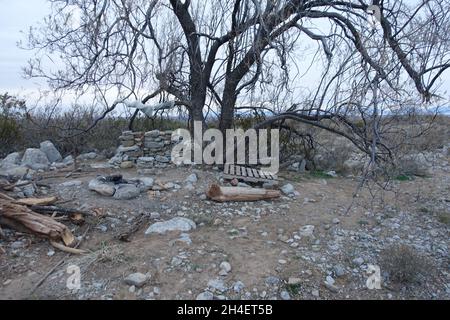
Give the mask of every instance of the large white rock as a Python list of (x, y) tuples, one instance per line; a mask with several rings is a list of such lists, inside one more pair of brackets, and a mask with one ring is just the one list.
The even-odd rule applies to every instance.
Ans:
[(25, 179), (31, 178), (32, 174), (32, 171), (30, 174), (30, 169), (24, 166), (21, 166), (13, 164), (8, 164), (10, 165), (5, 165), (0, 168), (0, 175), (5, 176), (7, 176), (13, 178), (20, 178), (18, 179), (27, 178)]
[(14, 165), (19, 165), (21, 161), (21, 157), (20, 153), (16, 152), (8, 154), (1, 162), (2, 167), (3, 166)]
[(60, 162), (63, 159), (60, 153), (56, 148), (52, 142), (47, 140), (48, 141), (41, 142), (40, 145), (40, 150), (45, 153), (50, 163), (56, 162)]
[(49, 163), (49, 161), (46, 154), (39, 149), (33, 148), (28, 148), (25, 152), (22, 159), (22, 165), (24, 165), (32, 169), (36, 170), (40, 170), (40, 169), (44, 170), (48, 169)]
[(146, 235), (157, 233), (155, 234), (164, 234), (171, 231), (179, 231), (186, 232), (196, 228), (195, 222), (187, 218), (181, 217), (175, 217), (175, 218), (162, 222), (158, 222), (151, 225), (145, 232)]
[(139, 196), (140, 194), (140, 189), (135, 186), (136, 185), (128, 184), (123, 184), (116, 186), (116, 190), (114, 194), (114, 198), (120, 200), (126, 200), (133, 199)]
[(94, 191), (105, 196), (113, 196), (116, 190), (113, 186), (106, 183), (100, 179), (99, 178), (95, 178), (89, 182), (88, 189)]

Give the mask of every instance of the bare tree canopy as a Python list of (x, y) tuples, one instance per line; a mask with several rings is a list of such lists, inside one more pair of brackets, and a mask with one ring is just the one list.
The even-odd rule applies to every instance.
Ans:
[[(200, 1), (84, 0), (56, 1), (52, 2), (52, 13), (41, 27), (30, 31), (29, 48), (39, 49), (37, 58), (31, 61), (26, 71), (30, 77), (45, 77), (55, 90), (74, 90), (80, 94), (91, 92), (105, 105), (105, 115), (126, 99), (138, 99), (145, 103), (158, 96), (160, 101), (175, 100), (175, 104), (186, 108), (191, 120), (204, 121), (208, 112), (218, 112), (221, 130), (233, 127), (236, 111), (247, 108), (275, 116), (266, 120), (265, 124), (281, 122), (287, 118), (332, 130), (351, 139), (360, 149), (369, 152), (374, 148), (383, 149), (376, 120), (387, 112), (394, 113), (407, 107), (421, 106), (423, 102), (439, 101), (439, 78), (450, 66), (450, 0), (420, 0), (416, 1), (380, 0), (335, 1), (323, 0), (268, 0)], [(363, 120), (364, 127), (356, 127), (352, 120), (353, 115)], [(118, 96), (112, 103), (105, 97), (112, 92)], [(301, 81), (308, 81), (308, 90), (302, 90)], [(48, 61), (57, 61), (55, 70), (49, 67)], [(325, 119), (333, 125), (321, 123)]]

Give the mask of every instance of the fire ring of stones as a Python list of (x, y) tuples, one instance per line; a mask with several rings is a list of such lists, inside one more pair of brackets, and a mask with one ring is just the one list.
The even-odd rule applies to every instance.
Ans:
[(104, 196), (112, 197), (118, 200), (127, 200), (132, 199), (138, 197), (140, 193), (145, 192), (149, 190), (153, 187), (153, 179), (146, 177), (130, 179), (127, 180), (123, 179), (122, 175), (113, 175), (108, 177), (99, 176), (89, 182), (89, 189), (98, 193)]

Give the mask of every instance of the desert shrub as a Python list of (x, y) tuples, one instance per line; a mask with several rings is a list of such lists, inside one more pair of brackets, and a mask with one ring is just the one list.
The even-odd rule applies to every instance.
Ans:
[(21, 141), (22, 137), (19, 119), (26, 113), (26, 106), (25, 101), (9, 95), (10, 94), (6, 93), (0, 96), (0, 156), (9, 153), (15, 145)]
[(380, 262), (382, 270), (388, 273), (389, 279), (395, 283), (406, 284), (410, 284), (419, 281), (421, 277), (425, 277), (430, 271), (429, 265), (424, 257), (417, 252), (416, 250), (409, 246), (401, 244), (403, 245), (393, 245), (385, 249), (381, 254), (381, 262)]

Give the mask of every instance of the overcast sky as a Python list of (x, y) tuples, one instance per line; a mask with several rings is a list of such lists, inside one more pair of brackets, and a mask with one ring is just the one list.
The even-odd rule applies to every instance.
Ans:
[[(30, 93), (38, 91), (39, 83), (36, 79), (28, 80), (24, 79), (22, 70), (33, 53), (16, 47), (19, 40), (25, 41), (30, 26), (36, 26), (50, 11), (50, 6), (48, 0), (0, 0), (0, 32), (0, 93), (7, 92), (24, 97), (30, 97)], [(446, 97), (450, 91), (450, 73), (448, 70), (444, 75), (444, 84), (442, 88), (447, 91)]]
[(18, 40), (25, 40), (25, 35), (20, 31), (27, 33), (30, 26), (35, 25), (42, 20), (45, 15), (49, 13), (49, 6), (47, 0), (0, 0), (0, 35), (0, 92), (6, 92), (14, 93), (24, 91), (35, 90), (37, 86), (36, 80), (25, 80), (22, 76), (21, 68), (25, 66), (32, 53), (17, 47)]

